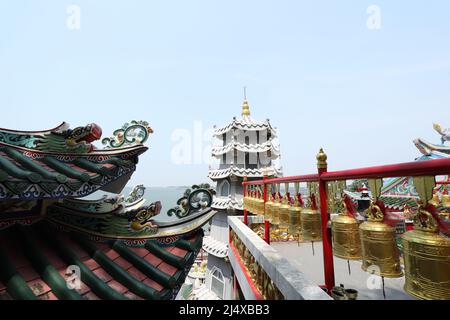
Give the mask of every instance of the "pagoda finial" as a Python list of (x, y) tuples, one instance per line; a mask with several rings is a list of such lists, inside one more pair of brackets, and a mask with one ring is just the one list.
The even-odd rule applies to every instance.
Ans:
[(244, 87), (244, 99), (242, 107), (242, 115), (243, 117), (250, 116), (250, 112), (249, 105), (247, 99), (246, 91), (246, 87)]

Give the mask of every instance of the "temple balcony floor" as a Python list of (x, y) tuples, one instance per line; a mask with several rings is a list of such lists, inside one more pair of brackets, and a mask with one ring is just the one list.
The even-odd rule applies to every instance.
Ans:
[[(311, 243), (300, 243), (300, 245), (296, 242), (274, 242), (270, 245), (279, 252), (278, 253), (289, 261), (306, 275), (311, 281), (320, 285), (324, 284), (323, 263), (322, 242), (314, 242), (315, 254), (313, 256)], [(380, 289), (369, 289), (367, 283), (371, 275), (361, 269), (361, 261), (350, 261), (351, 271), (351, 276), (349, 274), (347, 261), (338, 258), (334, 258), (335, 269), (336, 285), (344, 284), (347, 289), (353, 289), (358, 290), (359, 294), (358, 300), (383, 300), (383, 291)], [(407, 294), (403, 289), (405, 277), (396, 279), (385, 279), (386, 300), (416, 300)]]

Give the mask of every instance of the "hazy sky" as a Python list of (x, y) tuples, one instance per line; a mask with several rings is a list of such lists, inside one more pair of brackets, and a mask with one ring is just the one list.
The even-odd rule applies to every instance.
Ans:
[[(166, 0), (140, 1), (84, 0), (70, 1), (0, 0), (0, 127), (35, 130), (53, 127), (65, 120), (75, 127), (96, 121), (107, 135), (125, 122), (134, 119), (148, 120), (155, 131), (149, 142), (150, 149), (141, 160), (132, 182), (143, 182), (149, 186), (180, 185), (207, 182), (208, 164), (175, 165), (170, 156), (175, 143), (171, 138), (175, 130), (184, 129), (194, 132), (195, 121), (201, 121), (204, 132), (215, 124), (224, 125), (241, 113), (242, 87), (247, 86), (252, 115), (258, 119), (270, 118), (273, 125), (279, 128), (283, 166), (286, 175), (316, 172), (315, 156), (322, 145), (328, 154), (330, 170), (409, 161), (419, 155), (411, 140), (420, 137), (438, 143), (440, 137), (431, 129), (434, 121), (450, 128), (450, 1), (386, 1), (212, 0)], [(366, 13), (369, 5), (377, 5), (381, 13), (381, 30), (368, 29), (367, 20), (375, 15)], [(80, 7), (80, 30), (70, 30), (73, 14), (66, 11), (71, 4)], [(207, 136), (192, 142), (208, 149)]]

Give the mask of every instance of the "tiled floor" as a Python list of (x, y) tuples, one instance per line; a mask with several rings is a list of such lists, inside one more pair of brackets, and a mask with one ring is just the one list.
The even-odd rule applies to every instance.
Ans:
[[(317, 241), (314, 245), (315, 253), (313, 256), (311, 243), (303, 243), (299, 245), (291, 242), (292, 243), (271, 243), (272, 247), (276, 249), (281, 255), (289, 261), (308, 277), (313, 282), (319, 285), (324, 285), (322, 243)], [(359, 300), (383, 300), (383, 290), (377, 285), (381, 282), (381, 278), (372, 276), (362, 270), (360, 261), (354, 261), (350, 262), (350, 267), (351, 273), (350, 275), (347, 261), (342, 259), (334, 258), (336, 283), (337, 285), (344, 284), (346, 288), (359, 290)], [(404, 277), (397, 279), (385, 279), (385, 287), (386, 295), (388, 300), (415, 300), (402, 289), (405, 281)]]

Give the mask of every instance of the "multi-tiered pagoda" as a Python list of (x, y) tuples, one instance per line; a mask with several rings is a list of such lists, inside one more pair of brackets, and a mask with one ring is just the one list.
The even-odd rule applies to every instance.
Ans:
[(215, 129), (213, 138), (217, 143), (213, 143), (212, 155), (219, 164), (218, 169), (210, 169), (209, 178), (216, 182), (216, 196), (213, 201), (212, 207), (218, 211), (212, 221), (210, 237), (205, 237), (203, 248), (209, 253), (206, 286), (221, 299), (233, 299), (232, 271), (231, 267), (227, 261), (228, 226), (227, 219), (228, 215), (242, 215), (243, 207), (243, 188), (242, 184), (245, 176), (248, 180), (260, 179), (265, 175), (271, 177), (277, 177), (282, 175), (282, 169), (279, 163), (280, 151), (277, 141), (277, 135), (276, 128), (272, 127), (269, 119), (262, 121), (254, 120), (251, 116), (248, 102), (245, 97), (242, 107), (242, 118), (234, 117), (232, 122), (223, 128)]

